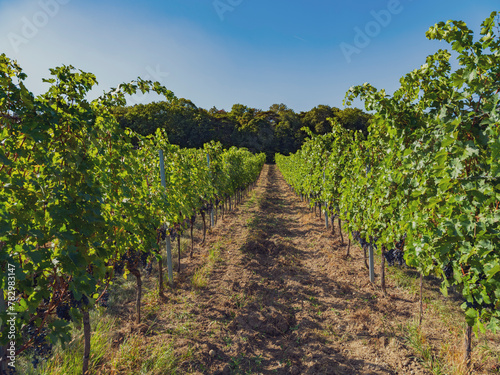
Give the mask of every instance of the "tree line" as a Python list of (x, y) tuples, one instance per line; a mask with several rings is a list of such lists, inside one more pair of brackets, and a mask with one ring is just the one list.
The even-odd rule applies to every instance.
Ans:
[(353, 108), (340, 109), (326, 105), (319, 105), (306, 112), (298, 113), (284, 104), (274, 104), (267, 110), (252, 108), (242, 104), (234, 104), (230, 112), (213, 107), (209, 110), (198, 107), (190, 100), (181, 98), (177, 100), (156, 102), (125, 107), (118, 107), (114, 109), (114, 113), (121, 127), (131, 129), (139, 134), (146, 136), (155, 133), (157, 128), (165, 130), (171, 143), (184, 147), (198, 148), (213, 140), (221, 142), (224, 147), (244, 147), (255, 153), (266, 153), (267, 162), (273, 162), (275, 153), (287, 155), (296, 152), (303, 144), (307, 135), (307, 127), (312, 133), (320, 135), (328, 133), (332, 130), (331, 123), (328, 118), (334, 119), (346, 129), (367, 131), (367, 126), (371, 116), (359, 109)]

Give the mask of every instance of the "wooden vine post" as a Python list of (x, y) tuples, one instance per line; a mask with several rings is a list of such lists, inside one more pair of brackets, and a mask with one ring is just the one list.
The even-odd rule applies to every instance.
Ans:
[(369, 272), (370, 282), (373, 283), (375, 282), (374, 260), (374, 253), (373, 244), (371, 243), (368, 245), (369, 249)]
[[(328, 209), (328, 204), (325, 200), (324, 205), (325, 209), (324, 210), (325, 222), (325, 226), (328, 231), (329, 224)], [(326, 180), (325, 176), (325, 172), (323, 172), (323, 187), (325, 184), (325, 180)]]
[(384, 245), (382, 245), (381, 252), (381, 286), (383, 293), (385, 296), (387, 295), (385, 279), (385, 258), (386, 246)]
[(83, 362), (82, 371), (83, 375), (88, 375), (89, 373), (90, 352), (91, 348), (91, 329), (89, 313), (89, 307), (85, 305), (82, 309), (83, 317), (84, 344), (84, 349)]

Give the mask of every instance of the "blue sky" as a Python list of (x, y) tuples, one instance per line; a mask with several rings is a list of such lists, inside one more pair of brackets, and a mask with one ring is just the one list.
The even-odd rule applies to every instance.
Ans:
[[(91, 95), (96, 96), (105, 90), (138, 77), (159, 81), (177, 95), (191, 100), (198, 106), (209, 109), (213, 106), (230, 110), (235, 102), (264, 110), (274, 103), (283, 103), (298, 112), (308, 110), (321, 103), (342, 108), (342, 100), (350, 86), (367, 82), (391, 92), (397, 89), (400, 76), (422, 65), (427, 55), (448, 45), (425, 39), (425, 31), (437, 22), (452, 19), (463, 20), (475, 31), (492, 10), (500, 10), (498, 0), (475, 1), (421, 0), (360, 0), (356, 1), (236, 0), (110, 0), (0, 0), (0, 52), (18, 61), (28, 75), (27, 87), (38, 95), (47, 88), (41, 79), (49, 76), (49, 68), (66, 64), (97, 75), (99, 86)], [(129, 104), (146, 103), (160, 98), (148, 95), (131, 97)]]

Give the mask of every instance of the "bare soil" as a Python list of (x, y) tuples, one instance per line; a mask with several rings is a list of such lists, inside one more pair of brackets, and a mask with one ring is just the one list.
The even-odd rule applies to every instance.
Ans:
[[(401, 336), (403, 327), (418, 316), (418, 296), (387, 282), (389, 296), (384, 296), (378, 284), (370, 284), (362, 253), (358, 247), (351, 247), (351, 257), (346, 257), (347, 237), (344, 233), (345, 244), (341, 240), (337, 226), (334, 232), (325, 229), (324, 220), (318, 216), (290, 190), (275, 166), (266, 164), (256, 187), (243, 205), (225, 215), (210, 232), (204, 245), (196, 245), (194, 260), (184, 255), (181, 272), (176, 278), (174, 287), (166, 289), (166, 300), (159, 302), (160, 307), (139, 326), (124, 322), (122, 332), (117, 335), (116, 346), (120, 345), (125, 335), (132, 331), (144, 332), (144, 340), (173, 341), (177, 356), (193, 353), (180, 367), (179, 374), (429, 374)], [(195, 288), (192, 284), (192, 277), (208, 260), (209, 249), (220, 248), (220, 257), (209, 275), (207, 287)], [(433, 323), (428, 339), (443, 339), (446, 329)]]

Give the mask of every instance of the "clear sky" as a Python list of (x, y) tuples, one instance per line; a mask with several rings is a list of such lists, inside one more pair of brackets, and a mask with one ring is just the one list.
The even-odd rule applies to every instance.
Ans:
[[(425, 39), (425, 31), (437, 22), (451, 19), (464, 21), (475, 31), (492, 10), (500, 10), (499, 0), (369, 0), (347, 1), (321, 0), (100, 0), (0, 0), (0, 52), (18, 61), (28, 75), (27, 87), (37, 95), (46, 88), (41, 79), (49, 77), (49, 68), (66, 64), (97, 75), (99, 86), (94, 96), (119, 84), (139, 77), (159, 81), (178, 96), (192, 100), (196, 105), (208, 109), (214, 106), (230, 110), (233, 104), (238, 103), (265, 110), (274, 103), (283, 103), (298, 112), (306, 111), (321, 103), (342, 108), (342, 100), (350, 86), (366, 82), (392, 93), (398, 86), (399, 78), (422, 64), (426, 56), (448, 45)], [(159, 99), (152, 96), (135, 96), (128, 103), (143, 103)]]

